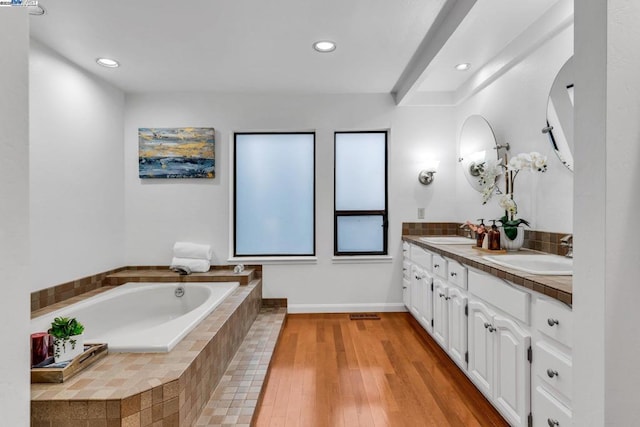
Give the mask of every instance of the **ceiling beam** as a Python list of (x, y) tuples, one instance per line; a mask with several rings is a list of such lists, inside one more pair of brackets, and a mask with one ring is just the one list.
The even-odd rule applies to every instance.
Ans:
[(405, 68), (402, 74), (394, 86), (391, 92), (397, 105), (401, 105), (409, 93), (416, 90), (425, 71), (428, 66), (435, 57), (475, 4), (477, 0), (447, 0), (413, 56)]

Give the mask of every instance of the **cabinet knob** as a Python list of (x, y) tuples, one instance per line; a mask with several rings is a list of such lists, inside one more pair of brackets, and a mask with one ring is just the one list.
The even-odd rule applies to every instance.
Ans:
[(439, 267), (439, 264), (434, 264), (433, 268), (434, 267), (436, 269), (440, 268)]
[(450, 275), (452, 277), (456, 277), (457, 275), (457, 273), (453, 272), (451, 272)]
[(547, 322), (549, 326), (554, 327), (552, 326), (557, 325), (559, 324), (559, 320), (551, 318), (548, 318)]
[(407, 289), (407, 286), (404, 286), (401, 288), (406, 289)]
[(549, 418), (547, 419), (549, 427), (556, 427), (560, 425), (559, 421)]
[(557, 371), (549, 368), (549, 369), (546, 370), (546, 372), (549, 378), (553, 378), (559, 375)]

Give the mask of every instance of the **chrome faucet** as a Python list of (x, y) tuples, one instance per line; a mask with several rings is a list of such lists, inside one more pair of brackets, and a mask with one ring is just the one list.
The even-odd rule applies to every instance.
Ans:
[(568, 234), (561, 238), (560, 243), (561, 246), (563, 246), (567, 247), (567, 253), (564, 255), (569, 258), (573, 258), (573, 238), (572, 234)]
[(470, 228), (468, 224), (464, 223), (458, 228), (465, 230), (466, 232), (465, 237), (469, 238), (473, 238), (472, 234), (472, 230)]

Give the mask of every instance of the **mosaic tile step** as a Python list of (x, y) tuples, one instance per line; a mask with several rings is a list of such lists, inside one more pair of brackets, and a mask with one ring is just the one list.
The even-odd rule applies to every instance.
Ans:
[(241, 345), (200, 416), (195, 425), (199, 427), (215, 427), (240, 426), (249, 427), (255, 414), (270, 362), (279, 336), (286, 318), (286, 308), (280, 307), (267, 307), (263, 306)]

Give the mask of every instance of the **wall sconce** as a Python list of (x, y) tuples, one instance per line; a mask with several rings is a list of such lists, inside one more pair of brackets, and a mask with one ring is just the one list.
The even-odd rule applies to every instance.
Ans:
[(420, 183), (424, 185), (428, 185), (432, 183), (434, 179), (434, 175), (437, 171), (439, 165), (439, 161), (432, 160), (426, 163), (425, 168), (419, 172), (418, 179)]

